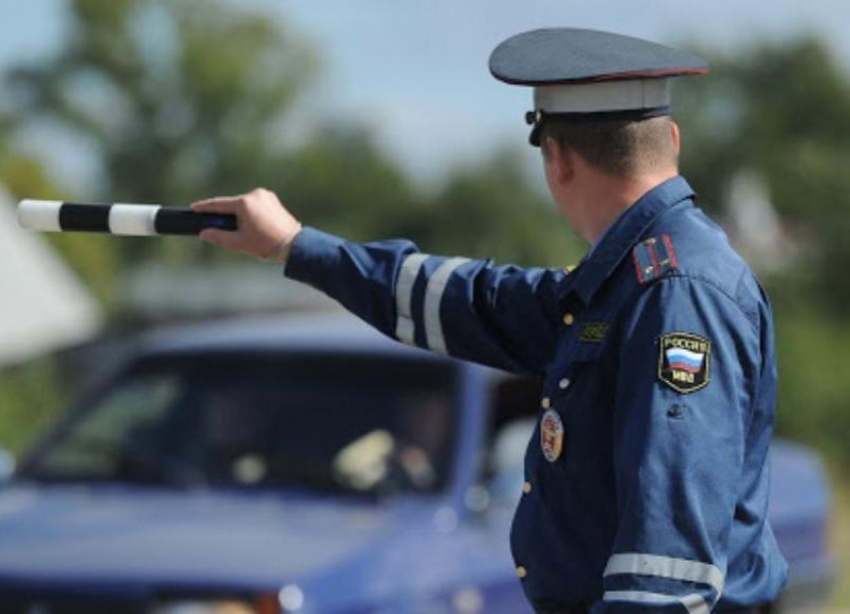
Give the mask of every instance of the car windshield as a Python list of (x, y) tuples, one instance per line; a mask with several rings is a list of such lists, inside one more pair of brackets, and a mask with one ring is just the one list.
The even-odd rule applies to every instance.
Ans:
[(209, 353), (202, 355), (162, 356), (141, 361), (117, 378), (43, 444), (19, 474), (22, 478), (49, 481), (96, 481), (186, 485), (300, 487), (382, 494), (401, 490), (436, 491), (445, 485), (450, 464), (455, 422), (456, 371), (452, 364), (396, 358), (319, 354), (285, 354)]

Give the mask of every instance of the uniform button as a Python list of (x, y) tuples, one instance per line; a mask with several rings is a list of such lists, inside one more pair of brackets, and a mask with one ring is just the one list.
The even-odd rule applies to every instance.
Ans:
[(549, 397), (543, 397), (541, 401), (541, 407), (544, 409), (548, 409), (550, 406), (551, 402)]
[(532, 486), (531, 482), (527, 481), (525, 481), (523, 485), (522, 490), (524, 494), (529, 494), (532, 490)]
[(571, 382), (569, 378), (564, 378), (559, 381), (558, 385), (561, 390), (565, 390), (566, 389), (570, 386)]
[(516, 569), (516, 573), (518, 577), (518, 578), (523, 579), (527, 576), (527, 569), (523, 566), (518, 566)]
[(565, 313), (562, 319), (564, 324), (568, 326), (572, 325), (575, 321), (575, 317), (572, 313), (568, 312), (566, 313)]

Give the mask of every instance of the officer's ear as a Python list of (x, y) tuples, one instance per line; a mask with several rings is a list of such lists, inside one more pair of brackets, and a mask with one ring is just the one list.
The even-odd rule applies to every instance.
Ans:
[(670, 125), (671, 137), (675, 155), (677, 159), (680, 153), (680, 133), (678, 125), (671, 118)]
[(547, 177), (551, 183), (553, 182), (559, 185), (564, 185), (570, 182), (574, 175), (574, 157), (575, 153), (556, 139), (550, 136), (546, 136), (542, 142), (544, 162), (546, 166)]

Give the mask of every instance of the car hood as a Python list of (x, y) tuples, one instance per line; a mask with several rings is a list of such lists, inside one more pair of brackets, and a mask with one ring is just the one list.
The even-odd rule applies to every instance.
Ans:
[(0, 490), (0, 577), (7, 583), (96, 583), (128, 584), (137, 582), (180, 585), (239, 587), (255, 589), (271, 588), (344, 563), (348, 558), (363, 556), (394, 528), (394, 515), (387, 506), (359, 500), (319, 499), (299, 495), (203, 491), (174, 491), (98, 486), (53, 486), (11, 485)]

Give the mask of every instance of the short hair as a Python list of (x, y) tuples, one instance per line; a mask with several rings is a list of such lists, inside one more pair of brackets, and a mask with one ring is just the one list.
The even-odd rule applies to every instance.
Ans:
[(570, 119), (549, 118), (542, 128), (541, 141), (544, 155), (549, 156), (545, 138), (552, 138), (563, 147), (571, 149), (581, 156), (586, 162), (605, 173), (616, 177), (631, 178), (666, 165), (678, 163), (678, 156), (671, 137), (669, 115), (641, 120), (601, 120), (585, 121)]

